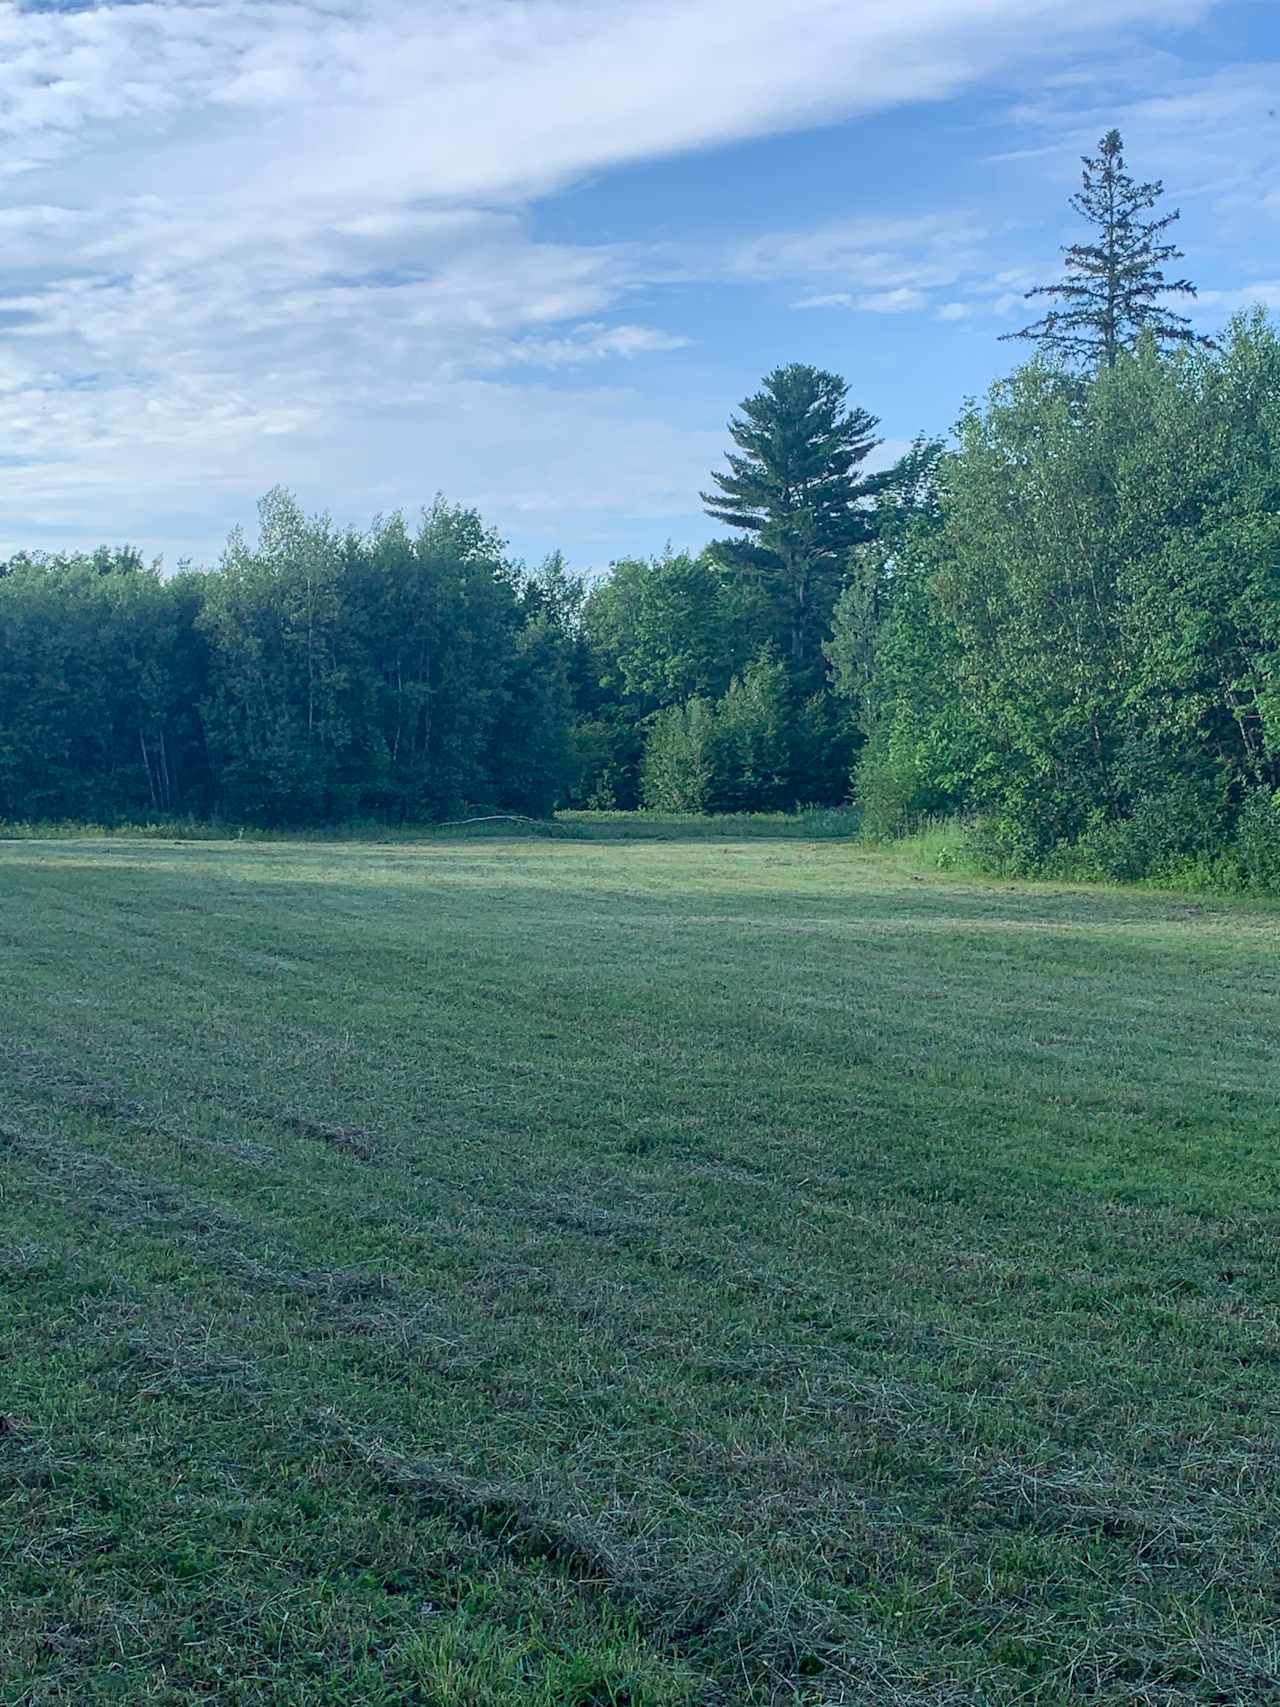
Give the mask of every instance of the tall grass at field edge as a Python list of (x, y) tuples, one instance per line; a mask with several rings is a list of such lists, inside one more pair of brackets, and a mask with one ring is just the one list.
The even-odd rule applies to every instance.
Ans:
[(579, 840), (702, 840), (750, 838), (851, 839), (858, 834), (859, 816), (853, 808), (808, 808), (797, 813), (679, 814), (644, 811), (565, 811), (546, 820), (478, 811), (450, 821), (394, 824), (364, 820), (305, 827), (268, 827), (183, 818), (110, 823), (59, 821), (0, 821), (0, 841), (48, 841), (111, 838), (160, 841), (335, 842), (403, 843), (437, 839), (550, 837)]

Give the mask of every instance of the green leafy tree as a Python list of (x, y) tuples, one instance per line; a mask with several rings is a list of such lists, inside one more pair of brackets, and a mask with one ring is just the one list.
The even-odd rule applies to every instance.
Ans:
[(939, 525), (941, 514), (937, 477), (943, 452), (942, 441), (921, 435), (885, 476), (875, 509), (875, 537), (851, 551), (845, 586), (833, 615), (833, 634), (823, 647), (838, 691), (864, 735), (869, 728), (874, 714), (870, 703), (878, 642), (886, 627), (904, 555), (913, 542)]
[(571, 794), (574, 767), (570, 670), (579, 649), (581, 588), (557, 560), (524, 578), (476, 513), (437, 501), (412, 531), (399, 514), (377, 520), (366, 533), (337, 531), (325, 516), (306, 516), (288, 493), (277, 489), (262, 502), (257, 539), (234, 534), (218, 570), (163, 578), (130, 548), (66, 556), (18, 553), (0, 577), (0, 816), (105, 820), (188, 811), (250, 821), (304, 825), (356, 815), (404, 820), (442, 816), (473, 801), (545, 812)]
[(408, 820), (451, 815), (470, 801), (492, 798), (490, 733), (505, 704), (505, 675), (520, 622), (514, 575), (497, 540), (473, 513), (436, 501), (413, 529), (399, 513), (377, 521), (365, 536), (348, 536), (344, 543), (343, 596), (351, 617), (349, 682), (361, 729), (357, 806), (370, 814)]
[(583, 625), (604, 685), (635, 705), (643, 716), (651, 709), (683, 701), (695, 695), (717, 698), (759, 645), (763, 630), (761, 601), (724, 572), (709, 554), (674, 553), (669, 550), (654, 559), (630, 558), (617, 561), (588, 594), (583, 609)]
[(253, 547), (239, 531), (232, 535), (219, 572), (211, 578), (200, 619), (213, 653), (213, 686), (206, 712), (206, 730), (220, 786), (220, 804), (234, 817), (303, 823), (346, 814), (355, 801), (341, 786), (344, 772), (357, 770), (350, 744), (358, 738), (349, 700), (352, 629), (342, 592), (344, 543), (325, 516), (307, 519), (289, 493), (276, 489), (259, 505), (260, 539)]
[(1082, 190), (1070, 198), (1071, 208), (1095, 230), (1094, 238), (1064, 248), (1066, 274), (1060, 281), (1028, 290), (1027, 298), (1049, 298), (1059, 303), (1036, 322), (1005, 337), (1033, 341), (1046, 351), (1089, 364), (1113, 366), (1123, 350), (1132, 349), (1141, 335), (1148, 333), (1160, 344), (1204, 344), (1209, 341), (1195, 332), (1188, 318), (1171, 310), (1165, 300), (1169, 295), (1196, 296), (1195, 286), (1185, 277), (1167, 281), (1164, 268), (1184, 254), (1166, 235), (1180, 215), (1177, 209), (1152, 220), (1141, 217), (1155, 208), (1163, 192), (1163, 182), (1138, 183), (1126, 171), (1121, 133), (1113, 128), (1100, 139), (1097, 156), (1083, 158)]
[(506, 672), (505, 702), (495, 726), (492, 768), (495, 796), (504, 806), (543, 817), (571, 796), (576, 765), (572, 735), (572, 704), (565, 643), (553, 617), (544, 612), (522, 626), (515, 637), (513, 656)]
[(1189, 775), (1215, 775), (1231, 801), (1252, 787), (1280, 787), (1280, 468), (1273, 448), (1280, 442), (1280, 338), (1261, 312), (1234, 321), (1219, 352), (1194, 351), (1174, 361), (1148, 348), (1103, 390), (1097, 402), (1113, 420), (1120, 588), (1132, 663), (1126, 682), (1126, 704), (1144, 735), (1126, 764), (1142, 787), (1153, 788), (1159, 772), (1169, 790), (1184, 790)]
[(586, 805), (630, 808), (640, 804), (641, 770), (647, 719), (652, 711), (696, 697), (719, 698), (735, 672), (745, 666), (767, 632), (767, 616), (758, 589), (725, 572), (708, 554), (675, 553), (669, 549), (658, 557), (620, 559), (590, 588), (581, 609), (579, 663), (572, 677), (577, 717), (574, 739), (578, 754), (577, 800)]
[(200, 703), (204, 693), (206, 656), (192, 627), (199, 594), (188, 575), (165, 582), (137, 556), (105, 549), (90, 556), (18, 554), (0, 581), (0, 816), (104, 820), (204, 807), (207, 800)]
[(715, 492), (701, 494), (708, 513), (738, 532), (711, 548), (722, 565), (755, 583), (764, 592), (772, 618), (772, 628), (797, 690), (804, 693), (822, 684), (823, 647), (852, 546), (871, 536), (873, 526), (869, 501), (883, 481), (860, 470), (876, 443), (877, 419), (862, 408), (848, 408), (848, 385), (838, 375), (802, 364), (792, 364), (770, 373), (760, 391), (747, 398), (728, 428), (736, 449), (727, 454), (728, 471), (713, 473)]
[(545, 618), (554, 632), (566, 637), (573, 637), (580, 627), (582, 611), (587, 593), (585, 577), (571, 572), (561, 551), (557, 550), (549, 554), (538, 567), (521, 577), (521, 605), (527, 619)]
[[(1280, 339), (1261, 315), (1235, 323), (1221, 351), (1193, 346), (1164, 351), (1145, 337), (1131, 358), (1075, 384), (1034, 363), (1001, 384), (959, 423), (957, 450), (939, 465), (937, 513), (910, 524), (880, 588), (885, 606), (867, 669), (863, 615), (850, 588), (838, 612), (830, 652), (837, 683), (857, 701), (868, 738), (858, 766), (858, 792), (870, 821), (887, 828), (916, 812), (968, 806), (985, 814), (992, 853), (1012, 868), (1035, 869), (1073, 849), (1086, 868), (1124, 877), (1173, 871), (1178, 861), (1226, 854), (1247, 802), (1272, 799), (1280, 783), (1280, 485), (1273, 445), (1280, 441)], [(1248, 823), (1251, 870), (1260, 869), (1257, 838), (1272, 822), (1254, 803)]]
[(836, 806), (845, 803), (849, 797), (851, 768), (860, 743), (860, 733), (847, 705), (833, 687), (810, 695), (792, 708), (787, 731), (791, 766), (786, 805), (799, 807), (814, 805)]
[(656, 810), (698, 813), (708, 810), (715, 782), (714, 708), (711, 702), (699, 695), (682, 704), (667, 707), (651, 715), (641, 771), (641, 793), (644, 806)]
[(875, 834), (893, 834), (924, 815), (949, 813), (972, 803), (979, 787), (987, 738), (961, 696), (959, 674), (962, 656), (954, 626), (942, 608), (936, 589), (943, 521), (941, 506), (933, 492), (929, 503), (904, 507), (883, 541), (856, 558), (850, 581), (836, 609), (828, 651), (836, 694), (846, 701), (861, 738), (851, 784), (867, 830)]
[(570, 745), (565, 638), (545, 599), (533, 616), (501, 543), (474, 512), (436, 501), (412, 532), (399, 514), (378, 521), (367, 534), (337, 533), (326, 517), (305, 517), (289, 494), (276, 492), (263, 502), (260, 538), (253, 546), (236, 536), (219, 571), (210, 577), (201, 620), (212, 650), (206, 721), (220, 809), (233, 817), (305, 823), (363, 813), (402, 819), (445, 816), (473, 803), (544, 810), (567, 793)]
[(1097, 406), (1104, 388), (1096, 380), (1081, 399), (1075, 387), (1034, 363), (994, 388), (987, 410), (970, 409), (957, 427), (958, 450), (941, 471), (945, 524), (931, 584), (958, 645), (957, 676), (960, 701), (985, 731), (984, 776), (999, 798), (1005, 823), (1016, 833), (1018, 859), (1035, 860), (1052, 846), (1081, 832), (1092, 811), (1114, 812), (1120, 798), (1119, 757), (1125, 742), (1123, 699), (1133, 651), (1119, 611), (1115, 486), (1110, 476), (1118, 449), (1114, 420)]
[(722, 811), (772, 811), (791, 804), (791, 752), (789, 736), (792, 710), (785, 668), (774, 655), (766, 653), (735, 677), (716, 706), (712, 744), (713, 772), (712, 804)]

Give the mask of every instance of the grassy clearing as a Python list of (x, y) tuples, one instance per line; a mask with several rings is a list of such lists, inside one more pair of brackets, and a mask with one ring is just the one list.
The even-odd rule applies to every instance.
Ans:
[(1276, 1134), (1280, 919), (1274, 910), (1153, 895), (977, 883), (836, 840), (595, 841), (584, 838), (393, 846), (67, 840), (0, 847), (0, 1703), (194, 1702), (687, 1707), (751, 1703), (1271, 1703), (1280, 1662), (1276, 1588), (1280, 1163)]

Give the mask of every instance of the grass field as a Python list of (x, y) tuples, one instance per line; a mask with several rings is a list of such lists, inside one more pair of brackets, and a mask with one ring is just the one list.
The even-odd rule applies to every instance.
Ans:
[(759, 1702), (913, 1704), (1275, 1703), (1280, 1672), (1280, 1002), (1280, 912), (1143, 894), (965, 883), (843, 841), (519, 840), (376, 846), (64, 840), (0, 846), (0, 1702), (682, 1707)]

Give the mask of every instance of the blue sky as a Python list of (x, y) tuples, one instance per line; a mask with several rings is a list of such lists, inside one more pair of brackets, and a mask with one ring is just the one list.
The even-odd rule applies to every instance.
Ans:
[(215, 561), (227, 532), (277, 480), (345, 523), (445, 495), (475, 505), (530, 559), (560, 545), (578, 567), (710, 537), (696, 494), (723, 451), (727, 415), (772, 365), (798, 358), (839, 370), (893, 445), (951, 424), (960, 403), (1018, 359), (998, 334), (1020, 323), (1026, 284), (1053, 274), (1082, 154), (1111, 123), (1122, 127), (1135, 174), (1164, 177), (1207, 329), (1254, 300), (1280, 309), (1280, 6), (1272, 0), (130, 0), (129, 4), (39, 6), (0, 1), (0, 122), (5, 193), (0, 205), (0, 551), (129, 540), (167, 560)]

